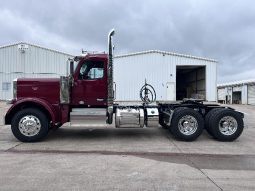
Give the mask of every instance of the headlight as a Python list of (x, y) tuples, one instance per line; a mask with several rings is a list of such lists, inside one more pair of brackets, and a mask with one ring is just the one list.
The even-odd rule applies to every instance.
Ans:
[(16, 99), (17, 97), (17, 79), (14, 79), (13, 82), (13, 98)]

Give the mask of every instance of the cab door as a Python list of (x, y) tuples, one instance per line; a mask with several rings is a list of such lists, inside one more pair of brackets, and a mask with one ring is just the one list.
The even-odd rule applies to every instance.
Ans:
[(96, 106), (106, 106), (107, 104), (107, 84), (106, 61), (104, 60), (97, 60), (93, 59), (91, 60), (84, 60), (81, 65), (80, 63), (78, 66), (76, 70), (76, 74), (74, 78), (74, 81), (72, 95), (72, 101), (73, 105), (81, 107)]

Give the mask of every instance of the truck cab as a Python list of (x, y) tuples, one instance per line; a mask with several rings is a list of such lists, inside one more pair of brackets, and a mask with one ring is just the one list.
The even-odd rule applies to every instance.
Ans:
[(107, 108), (107, 93), (108, 95), (107, 86), (107, 82), (108, 78), (107, 73), (108, 59), (107, 54), (93, 54), (91, 55), (89, 54), (84, 57), (76, 57), (78, 64), (73, 75), (73, 82), (71, 90), (71, 107), (102, 107)]

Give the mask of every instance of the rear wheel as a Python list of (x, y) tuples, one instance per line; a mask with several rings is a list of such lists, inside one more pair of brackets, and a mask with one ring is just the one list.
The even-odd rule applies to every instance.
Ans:
[(192, 141), (198, 138), (199, 134), (200, 136), (202, 132), (204, 127), (204, 121), (201, 115), (196, 111), (192, 109), (188, 108), (179, 108), (174, 111), (174, 112), (171, 123), (171, 133), (178, 139), (186, 141)]
[(34, 142), (38, 141), (42, 139), (47, 135), (49, 128), (49, 122), (45, 114), (39, 110), (38, 109), (30, 108), (26, 108), (16, 113), (12, 120), (11, 124), (11, 128), (14, 135), (17, 139), (23, 142)]
[(209, 126), (215, 138), (219, 140), (220, 141), (233, 141), (238, 138), (241, 134), (243, 130), (244, 126), (242, 116), (237, 112), (233, 110), (229, 109), (222, 109), (224, 110), (219, 110), (215, 112), (214, 116), (211, 117), (210, 122), (210, 126)]
[(213, 136), (214, 138), (214, 136), (210, 128), (211, 117), (214, 116), (215, 112), (219, 111), (217, 110), (221, 110), (224, 108), (216, 108), (212, 109), (211, 111), (209, 111), (205, 117), (205, 128), (209, 135)]

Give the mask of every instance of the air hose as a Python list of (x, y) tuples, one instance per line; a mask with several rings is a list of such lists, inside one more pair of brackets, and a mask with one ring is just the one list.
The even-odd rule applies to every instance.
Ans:
[(156, 101), (156, 94), (155, 90), (152, 85), (148, 84), (147, 83), (145, 79), (145, 83), (140, 90), (140, 98), (145, 104), (149, 104)]

